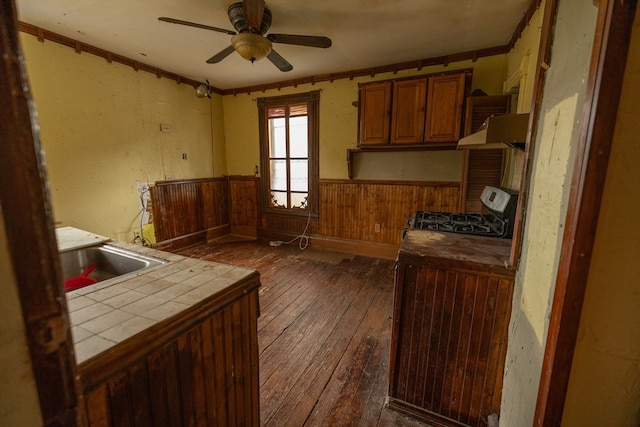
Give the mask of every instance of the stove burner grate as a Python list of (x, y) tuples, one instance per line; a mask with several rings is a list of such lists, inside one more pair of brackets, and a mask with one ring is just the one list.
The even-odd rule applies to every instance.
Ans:
[(409, 223), (410, 228), (428, 230), (479, 235), (501, 237), (509, 237), (509, 221), (492, 214), (487, 215), (472, 213), (451, 213), (441, 212), (419, 211)]

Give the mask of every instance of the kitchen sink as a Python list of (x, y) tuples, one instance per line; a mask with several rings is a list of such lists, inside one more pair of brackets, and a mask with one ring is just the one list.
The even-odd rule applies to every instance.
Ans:
[(89, 278), (94, 282), (99, 282), (126, 275), (145, 269), (164, 264), (166, 261), (161, 259), (148, 256), (107, 244), (100, 244), (100, 245), (85, 247), (59, 253), (62, 270), (63, 278), (66, 282), (70, 279), (81, 277), (84, 272), (90, 271), (89, 275), (85, 272), (85, 276)]

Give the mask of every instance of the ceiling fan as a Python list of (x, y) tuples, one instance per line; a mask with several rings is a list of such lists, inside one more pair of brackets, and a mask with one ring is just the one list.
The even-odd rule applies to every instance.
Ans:
[(272, 33), (265, 36), (271, 25), (272, 19), (271, 11), (265, 7), (265, 0), (245, 0), (230, 5), (227, 12), (231, 23), (238, 32), (192, 22), (166, 17), (159, 17), (158, 20), (165, 22), (189, 26), (225, 33), (233, 36), (231, 40), (231, 45), (208, 59), (206, 63), (218, 63), (229, 55), (235, 50), (244, 58), (252, 62), (266, 57), (281, 71), (285, 72), (293, 69), (292, 65), (272, 48), (272, 43), (279, 43), (321, 48), (329, 48), (333, 42), (328, 37), (318, 36), (283, 34), (276, 34)]

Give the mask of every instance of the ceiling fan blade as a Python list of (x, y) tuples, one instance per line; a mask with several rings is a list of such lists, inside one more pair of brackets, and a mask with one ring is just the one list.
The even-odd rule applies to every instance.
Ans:
[(157, 20), (170, 23), (183, 25), (203, 29), (219, 32), (231, 35), (237, 34), (233, 31), (219, 28), (202, 24), (166, 17), (159, 17)]
[(287, 34), (273, 34), (273, 33), (266, 36), (272, 43), (279, 43), (296, 45), (312, 47), (324, 48), (328, 48), (332, 45), (332, 41), (328, 37), (320, 36), (297, 35)]
[(285, 72), (293, 70), (293, 66), (274, 50), (272, 49), (270, 53), (266, 56), (280, 71)]
[(225, 58), (233, 52), (234, 52), (234, 49), (232, 45), (231, 45), (221, 51), (207, 60), (206, 62), (211, 64), (219, 62)]
[(244, 0), (243, 2), (244, 12), (246, 20), (249, 25), (256, 33), (260, 33), (265, 5), (265, 0)]

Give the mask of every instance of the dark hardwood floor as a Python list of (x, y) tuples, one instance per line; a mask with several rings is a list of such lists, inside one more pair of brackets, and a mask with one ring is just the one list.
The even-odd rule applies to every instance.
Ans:
[(261, 424), (267, 426), (425, 426), (420, 423), (384, 407), (388, 384), (388, 369), (393, 291), (393, 275), (394, 263), (390, 261), (325, 251), (310, 247), (303, 251), (295, 244), (273, 247), (262, 241), (232, 241), (226, 239), (182, 251), (182, 255), (257, 269), (261, 274), (260, 306), (261, 314), (258, 320), (258, 334), (260, 358), (260, 386)]

